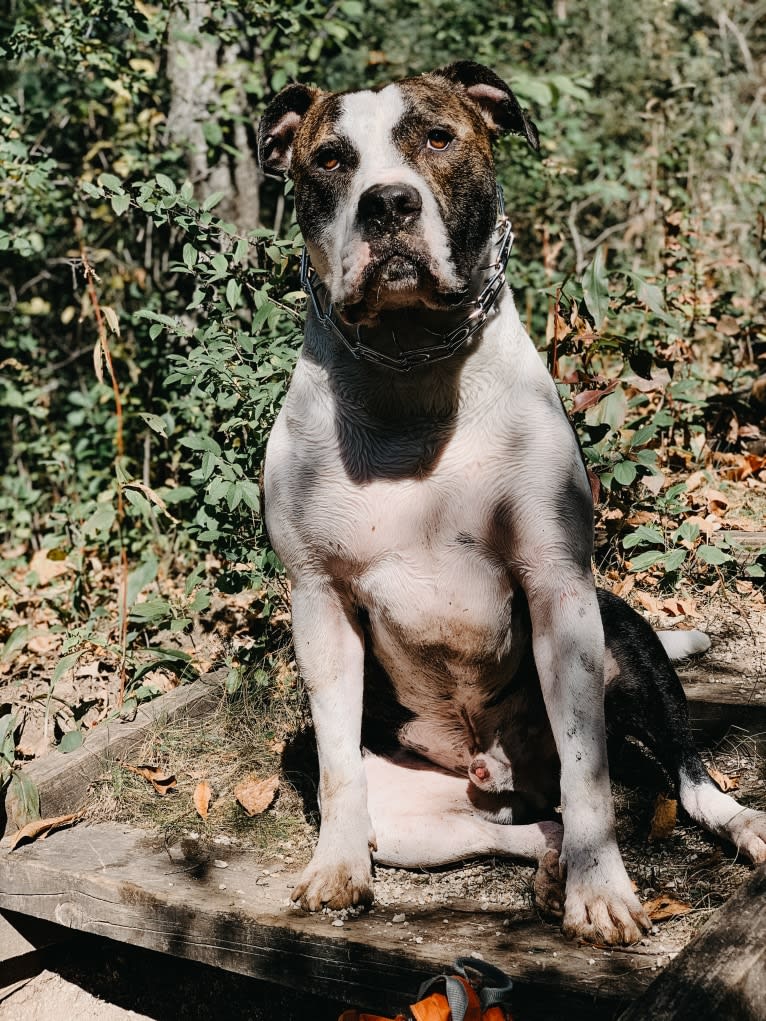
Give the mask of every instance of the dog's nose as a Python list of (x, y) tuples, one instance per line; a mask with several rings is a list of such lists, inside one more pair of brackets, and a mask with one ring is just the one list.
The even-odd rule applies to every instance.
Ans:
[(376, 229), (393, 229), (407, 225), (419, 217), (422, 207), (422, 197), (416, 188), (407, 184), (387, 184), (371, 186), (360, 196), (358, 207), (358, 219), (361, 226)]

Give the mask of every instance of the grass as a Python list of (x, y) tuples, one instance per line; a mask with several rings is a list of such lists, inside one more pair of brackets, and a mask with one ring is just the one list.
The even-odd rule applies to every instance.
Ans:
[[(88, 820), (126, 822), (154, 830), (170, 843), (192, 832), (203, 841), (225, 838), (241, 841), (265, 854), (289, 843), (293, 858), (308, 859), (313, 831), (305, 816), (304, 795), (311, 763), (302, 776), (300, 768), (286, 775), (281, 762), (286, 740), (304, 734), (308, 720), (301, 687), (290, 672), (283, 669), (281, 685), (253, 690), (245, 684), (233, 695), (223, 696), (217, 708), (205, 718), (177, 718), (157, 725), (148, 732), (140, 750), (131, 756), (131, 764), (151, 764), (176, 777), (176, 788), (165, 795), (157, 794), (150, 783), (113, 762), (104, 777), (92, 788), (86, 811)], [(241, 780), (250, 775), (263, 779), (280, 772), (279, 794), (271, 807), (260, 815), (249, 817), (235, 799), (234, 789)], [(206, 820), (195, 809), (193, 798), (196, 785), (206, 780), (214, 791)]]

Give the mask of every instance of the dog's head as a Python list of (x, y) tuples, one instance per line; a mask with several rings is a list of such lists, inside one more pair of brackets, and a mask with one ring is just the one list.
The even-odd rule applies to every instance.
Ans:
[(472, 275), (484, 256), (496, 222), (496, 190), (491, 141), (504, 131), (520, 134), (537, 150), (538, 133), (510, 89), (490, 68), (465, 61), (373, 90), (330, 94), (298, 84), (287, 86), (268, 106), (259, 127), (259, 154), (265, 171), (291, 175), (295, 184), (296, 213), (312, 262), (341, 315), (347, 323), (374, 324), (383, 311), (405, 307), (448, 309), (465, 301)]

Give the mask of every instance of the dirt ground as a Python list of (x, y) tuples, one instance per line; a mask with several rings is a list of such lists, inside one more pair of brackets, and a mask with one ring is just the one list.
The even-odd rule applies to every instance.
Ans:
[(308, 1016), (316, 1021), (337, 1021), (343, 1006), (197, 963), (176, 959), (85, 934), (72, 934), (65, 942), (6, 965), (0, 964), (0, 1021), (130, 1021), (208, 1021), (219, 1018), (228, 1021), (304, 1021)]

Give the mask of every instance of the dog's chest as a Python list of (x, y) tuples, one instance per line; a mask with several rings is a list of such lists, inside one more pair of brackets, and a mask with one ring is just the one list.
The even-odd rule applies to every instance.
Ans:
[(342, 475), (326, 482), (304, 508), (304, 520), (313, 533), (309, 542), (314, 550), (322, 550), (329, 573), (366, 620), (378, 655), (412, 669), (419, 663), (453, 676), (479, 670), (487, 661), (496, 663), (508, 655), (514, 584), (501, 550), (503, 536), (498, 534), (497, 515), (499, 469), (490, 452), (455, 450), (427, 477), (376, 481), (357, 486)]

